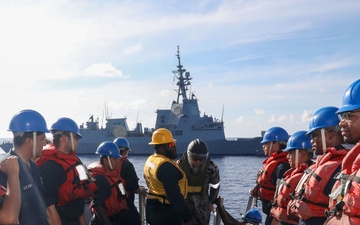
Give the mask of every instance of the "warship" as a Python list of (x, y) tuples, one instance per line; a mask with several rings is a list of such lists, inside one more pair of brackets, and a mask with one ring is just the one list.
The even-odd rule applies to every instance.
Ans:
[(107, 118), (106, 123), (104, 128), (99, 128), (99, 120), (94, 120), (92, 115), (85, 124), (80, 125), (79, 131), (82, 136), (76, 153), (94, 153), (98, 145), (104, 141), (112, 141), (117, 137), (125, 137), (129, 142), (131, 149), (131, 154), (137, 154), (146, 155), (153, 154), (154, 150), (152, 146), (148, 144), (151, 140), (152, 133), (159, 128), (166, 128), (171, 131), (176, 142), (178, 154), (182, 154), (187, 149), (187, 145), (194, 139), (201, 139), (208, 145), (209, 153), (213, 155), (263, 155), (262, 147), (260, 143), (262, 139), (261, 134), (257, 137), (245, 138), (234, 138), (228, 139), (225, 137), (224, 122), (206, 114), (200, 115), (198, 100), (194, 94), (189, 91), (190, 82), (192, 78), (189, 71), (188, 73), (181, 64), (180, 57), (180, 51), (178, 46), (176, 55), (178, 63), (177, 68), (173, 73), (177, 81), (177, 95), (176, 99), (172, 101), (170, 109), (160, 109), (156, 110), (156, 122), (154, 128), (143, 128), (142, 123), (137, 123), (134, 130), (129, 129), (126, 118)]
[[(181, 64), (180, 57), (180, 51), (178, 46), (176, 55), (178, 63), (177, 70), (173, 71), (174, 75), (177, 80), (177, 95), (176, 99), (172, 101), (170, 109), (160, 109), (156, 110), (156, 120), (155, 127), (151, 128), (144, 127), (138, 122), (133, 130), (129, 129), (126, 117), (120, 118), (111, 118), (107, 116), (105, 127), (99, 127), (99, 119), (94, 119), (93, 115), (84, 123), (79, 126), (79, 132), (82, 136), (76, 152), (80, 154), (94, 154), (99, 144), (105, 141), (112, 141), (118, 137), (125, 137), (129, 142), (132, 155), (149, 155), (154, 153), (153, 146), (148, 144), (151, 140), (152, 133), (159, 128), (166, 128), (172, 133), (176, 143), (178, 154), (182, 154), (186, 150), (189, 143), (195, 139), (202, 139), (208, 146), (210, 155), (256, 155), (263, 156), (264, 154), (260, 143), (262, 139), (262, 134), (257, 137), (244, 138), (225, 138), (224, 122), (206, 114), (201, 115), (198, 104), (198, 99), (189, 89), (192, 78), (189, 71), (188, 73)], [(0, 145), (5, 151), (9, 150), (8, 146)]]

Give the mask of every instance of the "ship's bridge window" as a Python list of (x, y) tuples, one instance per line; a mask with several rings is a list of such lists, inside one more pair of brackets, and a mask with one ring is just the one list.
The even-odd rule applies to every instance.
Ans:
[(182, 136), (183, 135), (183, 131), (181, 130), (176, 130), (175, 133), (176, 136)]

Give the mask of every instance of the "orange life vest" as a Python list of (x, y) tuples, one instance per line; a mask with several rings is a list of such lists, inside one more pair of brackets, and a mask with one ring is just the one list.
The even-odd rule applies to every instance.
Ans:
[(305, 181), (301, 187), (301, 183), (296, 189), (295, 196), (295, 200), (289, 204), (289, 212), (297, 212), (300, 218), (307, 220), (314, 217), (325, 217), (325, 211), (329, 209), (329, 196), (323, 193), (326, 187), (329, 182), (333, 177), (334, 172), (340, 167), (343, 159), (348, 152), (348, 150), (342, 149), (338, 150), (332, 147), (333, 148), (327, 148), (327, 153), (322, 156), (321, 159), (316, 161), (315, 167), (311, 167), (312, 171), (306, 173)]
[(268, 158), (263, 161), (263, 165), (258, 172), (257, 179), (257, 184), (253, 192), (253, 195), (262, 199), (264, 199), (268, 201), (272, 201), (273, 199), (276, 187), (271, 181), (272, 176), (275, 170), (278, 166), (280, 163), (285, 162), (283, 163), (288, 163), (287, 156), (288, 152), (275, 152)]
[(271, 211), (272, 216), (276, 218), (280, 221), (292, 224), (298, 224), (299, 220), (298, 216), (295, 214), (288, 214), (287, 210), (287, 206), (291, 198), (291, 193), (293, 193), (296, 187), (304, 172), (309, 166), (307, 163), (302, 163), (299, 168), (291, 168), (284, 174), (285, 178), (282, 180), (277, 188), (277, 193), (275, 193), (273, 205)]
[(346, 214), (341, 214), (341, 216), (334, 216), (329, 218), (325, 221), (324, 225), (356, 225), (360, 224), (360, 218), (355, 217), (351, 217)]
[(80, 199), (85, 198), (92, 197), (97, 189), (95, 182), (89, 178), (87, 173), (87, 179), (83, 180), (80, 180), (79, 171), (75, 168), (81, 164), (86, 170), (79, 158), (76, 156), (75, 152), (71, 151), (69, 155), (56, 150), (55, 146), (49, 143), (42, 152), (42, 156), (35, 162), (39, 167), (48, 160), (52, 160), (62, 166), (66, 173), (66, 181), (60, 185), (58, 193), (58, 201), (57, 205), (62, 206), (76, 199)]
[[(347, 183), (349, 175), (354, 171), (355, 171), (359, 168), (360, 162), (359, 164), (360, 158), (356, 156), (360, 155), (360, 147), (358, 143), (351, 151), (348, 152), (348, 153), (344, 158), (342, 162), (342, 170), (340, 174), (338, 174), (337, 179), (338, 179), (334, 185), (332, 189), (332, 193), (330, 194), (329, 207), (331, 212), (332, 209), (333, 213), (337, 210), (335, 207), (337, 203), (342, 201), (343, 198), (345, 193), (344, 192), (345, 184)], [(341, 183), (343, 183), (343, 187), (340, 187)]]
[[(126, 192), (122, 193), (122, 192), (119, 187), (119, 185), (123, 184), (124, 181), (116, 171), (112, 170), (106, 170), (103, 166), (103, 165), (98, 162), (94, 162), (88, 166), (89, 171), (90, 171), (95, 178), (98, 175), (103, 175), (107, 180), (111, 188), (111, 196), (105, 200), (105, 211), (107, 216), (111, 216), (124, 210), (128, 209), (126, 199)], [(91, 210), (94, 214), (96, 212), (95, 211), (91, 203), (90, 205)]]

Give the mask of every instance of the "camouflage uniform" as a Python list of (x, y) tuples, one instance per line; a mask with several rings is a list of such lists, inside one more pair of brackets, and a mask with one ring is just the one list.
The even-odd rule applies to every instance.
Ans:
[[(188, 198), (187, 199), (190, 210), (193, 212), (193, 216), (195, 219), (198, 225), (208, 225), (210, 220), (210, 210), (209, 203), (214, 203), (218, 195), (220, 188), (220, 175), (219, 170), (215, 163), (208, 158), (208, 159), (203, 170), (196, 174), (193, 173), (188, 162), (186, 151), (181, 159), (177, 161), (178, 165), (183, 169), (186, 174), (189, 183), (189, 187), (193, 186), (199, 186), (199, 182), (202, 183), (200, 192), (196, 192), (191, 193), (191, 188), (189, 188)], [(193, 185), (195, 181), (197, 184)]]

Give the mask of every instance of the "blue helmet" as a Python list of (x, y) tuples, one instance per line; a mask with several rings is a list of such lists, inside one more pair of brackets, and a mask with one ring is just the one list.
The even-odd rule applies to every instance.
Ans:
[(285, 150), (284, 148), (284, 151), (288, 151), (298, 149), (312, 150), (311, 137), (305, 134), (308, 132), (304, 131), (298, 131), (293, 134), (292, 134), (287, 143), (287, 146)]
[(131, 150), (130, 149), (130, 145), (127, 139), (122, 137), (119, 137), (115, 139), (114, 142), (118, 147), (119, 148), (123, 148)]
[(79, 134), (79, 129), (75, 121), (71, 119), (66, 117), (61, 117), (63, 118), (59, 118), (54, 124), (53, 123), (50, 129), (52, 131), (65, 131), (75, 133), (77, 134), (80, 139), (82, 137), (80, 133)]
[(19, 112), (13, 116), (10, 122), (9, 126), (8, 131), (17, 132), (40, 132), (49, 133), (50, 131), (48, 130), (46, 122), (44, 118), (41, 114), (34, 110), (28, 109), (26, 109)]
[(106, 156), (110, 156), (116, 158), (121, 158), (121, 156), (118, 148), (116, 144), (110, 141), (104, 141), (106, 142), (102, 142), (98, 147), (95, 153), (101, 155)]
[(351, 84), (346, 90), (345, 94), (343, 96), (342, 101), (342, 105), (340, 109), (336, 112), (338, 114), (343, 112), (352, 111), (360, 108), (360, 79)]
[(338, 107), (328, 106), (319, 109), (313, 114), (309, 124), (309, 129), (307, 133), (306, 132), (307, 135), (311, 134), (315, 130), (334, 126), (338, 125), (340, 121), (336, 113), (338, 111)]
[(260, 223), (262, 222), (262, 218), (261, 214), (258, 210), (254, 209), (249, 209), (251, 210), (247, 211), (245, 215), (242, 215), (242, 219), (247, 222)]
[(289, 138), (289, 136), (286, 130), (280, 127), (271, 127), (273, 128), (269, 128), (265, 133), (261, 142), (261, 144), (268, 142), (279, 141), (287, 141)]

